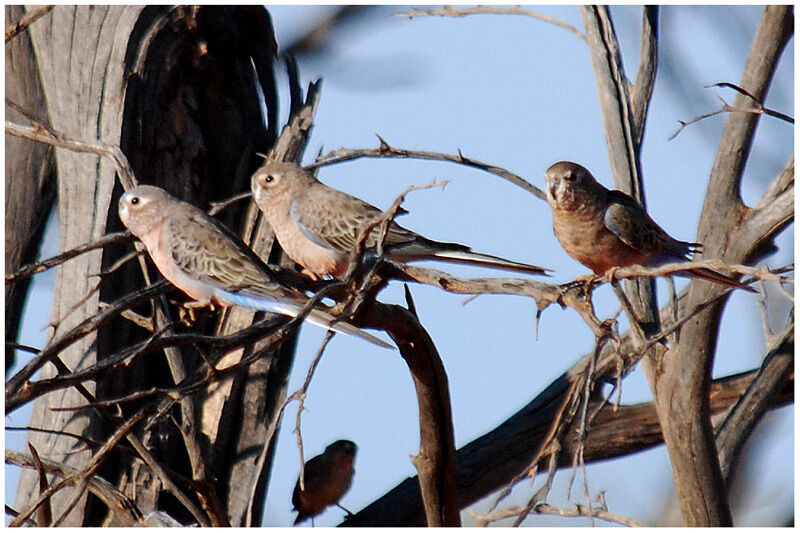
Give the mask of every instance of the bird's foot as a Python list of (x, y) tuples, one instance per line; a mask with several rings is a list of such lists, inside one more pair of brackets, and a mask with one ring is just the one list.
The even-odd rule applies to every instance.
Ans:
[(304, 276), (305, 275), (314, 281), (317, 281), (321, 279), (317, 274), (307, 268), (303, 268), (301, 272)]
[(197, 311), (199, 310), (208, 308), (211, 313), (216, 309), (213, 303), (209, 301), (192, 301), (183, 303), (179, 308), (179, 320), (189, 328), (197, 320)]
[(345, 518), (347, 519), (355, 515), (338, 503), (334, 504), (346, 513), (346, 514)]
[(585, 274), (587, 275), (580, 276), (575, 279), (574, 283), (579, 284), (577, 283), (583, 284), (583, 291), (587, 299), (590, 299), (592, 291), (595, 285), (599, 284), (599, 279), (597, 275), (593, 274)]
[(616, 272), (620, 269), (617, 267), (612, 266), (606, 271), (604, 275), (608, 279), (609, 283), (613, 285), (617, 280), (616, 276)]

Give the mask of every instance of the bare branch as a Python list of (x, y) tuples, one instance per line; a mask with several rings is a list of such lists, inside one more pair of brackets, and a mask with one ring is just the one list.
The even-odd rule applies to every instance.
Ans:
[(7, 380), (5, 389), (6, 399), (6, 414), (10, 413), (30, 399), (26, 397), (30, 392), (27, 381), (40, 368), (49, 361), (55, 360), (61, 351), (111, 320), (124, 309), (147, 299), (163, 290), (167, 285), (166, 281), (162, 281), (118, 300), (115, 306), (107, 311), (89, 317), (57, 339), (52, 342), (13, 376)]
[(305, 379), (300, 389), (296, 391), (286, 399), (286, 403), (292, 400), (297, 400), (298, 404), (297, 409), (294, 432), (297, 438), (297, 442), (300, 465), (300, 469), (299, 482), (301, 491), (305, 490), (304, 482), (305, 464), (303, 452), (303, 444), (301, 430), (301, 416), (304, 409), (305, 398), (307, 397), (307, 392), (316, 369), (320, 361), (326, 347), (334, 334), (330, 329), (326, 334), (320, 347), (310, 365)]
[[(462, 509), (498, 489), (498, 483), (491, 481), (499, 470), (508, 470), (509, 463), (521, 469), (529, 463), (532, 447), (543, 441), (552, 430), (552, 420), (560, 405), (563, 393), (552, 384), (529, 404), (497, 428), (463, 447), (458, 452), (459, 479)], [(655, 406), (652, 402), (621, 406), (616, 409), (606, 403), (592, 423), (592, 437), (585, 442), (584, 460), (591, 462), (622, 456), (663, 443), (663, 438)], [(344, 525), (420, 526), (421, 508), (417, 478), (410, 478), (401, 483), (380, 499), (344, 521)], [(712, 413), (725, 413), (738, 401), (758, 372), (755, 370), (714, 380), (711, 387), (710, 398)], [(549, 454), (557, 459), (554, 468), (571, 467), (571, 457), (580, 444), (577, 425), (567, 431), (560, 453)], [(793, 401), (793, 382), (789, 382), (770, 406), (774, 408)], [(605, 400), (593, 398), (589, 409), (599, 407)]]
[[(30, 443), (28, 443), (29, 450), (33, 459), (35, 467), (39, 475), (39, 494), (44, 493), (48, 487), (48, 482), (45, 469), (42, 463), (36, 448)], [(37, 516), (36, 520), (39, 527), (48, 527), (52, 525), (52, 518), (53, 520), (51, 501), (48, 497), (42, 504), (41, 509)]]
[[(534, 505), (530, 513), (537, 514), (555, 515), (565, 517), (578, 517), (582, 516), (599, 519), (629, 527), (647, 527), (647, 525), (632, 518), (616, 513), (609, 512), (605, 507), (588, 509), (579, 505), (574, 509), (565, 509), (557, 507), (547, 503), (539, 503)], [(475, 516), (477, 527), (483, 527), (493, 522), (519, 515), (526, 510), (522, 507), (515, 507), (506, 509), (482, 516)]]
[[(83, 141), (75, 140), (42, 124), (34, 122), (34, 126), (24, 126), (6, 120), (5, 131), (8, 134), (57, 147), (64, 148), (77, 152), (99, 155), (107, 158), (115, 165), (118, 177), (126, 190), (135, 186), (137, 182), (132, 169), (126, 157), (118, 146), (96, 141)], [(6, 100), (7, 104), (16, 107), (13, 103)]]
[(5, 43), (7, 43), (23, 31), (34, 22), (52, 10), (55, 5), (43, 5), (45, 6), (40, 6), (24, 15), (20, 20), (6, 28), (5, 33)]
[(655, 82), (658, 62), (658, 22), (659, 10), (658, 6), (649, 5), (643, 7), (641, 44), (640, 49), (640, 61), (635, 83), (630, 92), (632, 118), (634, 125), (634, 141), (637, 146), (641, 145), (644, 133), (647, 113)]
[[(709, 411), (708, 389), (720, 330), (719, 325), (725, 301), (724, 297), (686, 324), (681, 332), (680, 348), (653, 360), (654, 398), (659, 409), (684, 523), (689, 526), (731, 525), (732, 518)], [(737, 231), (744, 221), (747, 211), (741, 197), (741, 181), (755, 135), (759, 115), (751, 113), (734, 113), (729, 115), (720, 139), (705, 198), (696, 240), (703, 243), (703, 257), (716, 257), (732, 263), (746, 262), (756, 241), (744, 237), (754, 237)], [(793, 33), (793, 16), (791, 6), (770, 6), (764, 8), (739, 84), (759, 100), (765, 96), (783, 50)], [(692, 282), (689, 292), (689, 307), (725, 293), (719, 285)], [(743, 108), (749, 98), (738, 94), (733, 107)]]
[(792, 320), (782, 334), (773, 340), (759, 372), (749, 385), (746, 391), (739, 399), (721, 425), (716, 428), (716, 440), (724, 477), (729, 486), (734, 463), (741, 453), (744, 444), (763, 415), (774, 403), (774, 399), (783, 391), (791, 379), (794, 369), (794, 322), (792, 314)]
[[(142, 515), (134, 503), (115, 487), (100, 477), (92, 477), (88, 483), (88, 490), (100, 499), (110, 510), (123, 526), (135, 526)], [(64, 479), (80, 475), (80, 471), (72, 467), (42, 459), (41, 463), (46, 472)], [(28, 468), (35, 468), (34, 459), (28, 455), (10, 450), (5, 450), (5, 463)]]
[(49, 487), (39, 497), (30, 507), (9, 524), (10, 527), (18, 527), (24, 519), (30, 516), (43, 502), (48, 501), (49, 497), (61, 488), (70, 485), (77, 485), (71, 502), (62, 512), (60, 517), (52, 524), (56, 527), (70, 512), (88, 486), (91, 479), (99, 468), (104, 460), (120, 440), (126, 436), (147, 414), (147, 409), (143, 409), (130, 417), (116, 429), (106, 442), (91, 459), (84, 469)]
[(48, 269), (59, 265), (86, 252), (114, 244), (127, 242), (133, 239), (132, 233), (126, 231), (109, 234), (95, 241), (78, 246), (52, 257), (36, 263), (26, 265), (15, 272), (6, 275), (5, 280), (6, 284), (13, 283), (22, 279), (25, 279), (35, 274), (43, 272)]
[(470, 15), (481, 14), (522, 15), (537, 19), (552, 24), (569, 32), (585, 43), (587, 41), (586, 36), (576, 28), (553, 16), (543, 13), (526, 9), (519, 7), (479, 6), (470, 8), (445, 6), (443, 8), (415, 9), (405, 12), (394, 13), (393, 16), (400, 17), (440, 16), (445, 17), (462, 17)]
[(380, 145), (378, 149), (356, 149), (340, 148), (323, 155), (305, 168), (312, 170), (318, 167), (363, 158), (408, 158), (451, 162), (483, 170), (496, 175), (525, 190), (541, 200), (546, 201), (546, 196), (544, 192), (521, 177), (503, 168), (466, 157), (459, 151), (458, 155), (454, 155), (428, 151), (410, 150), (395, 148), (391, 146), (379, 135)]
[(213, 202), (210, 204), (210, 208), (208, 212), (209, 216), (214, 216), (225, 209), (234, 204), (238, 202), (252, 197), (252, 192), (248, 191), (234, 196), (225, 200), (217, 202)]
[(779, 118), (793, 124), (794, 120), (792, 118), (775, 111), (765, 108), (756, 102), (754, 107), (735, 107), (730, 105), (720, 98), (722, 105), (719, 109), (699, 115), (687, 121), (681, 120), (678, 121), (680, 125), (678, 129), (669, 136), (668, 140), (672, 140), (686, 127), (700, 121), (720, 114), (737, 112), (741, 113), (764, 114)]
[(737, 92), (746, 96), (751, 99), (761, 113), (774, 117), (794, 125), (794, 119), (790, 116), (774, 110), (764, 107), (761, 101), (760, 101), (746, 90), (730, 82), (722, 82), (707, 86), (704, 88), (714, 87), (731, 88)]

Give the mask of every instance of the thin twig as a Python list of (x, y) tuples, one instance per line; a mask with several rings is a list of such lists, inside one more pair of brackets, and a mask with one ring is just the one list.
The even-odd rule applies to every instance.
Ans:
[(208, 212), (209, 216), (214, 216), (225, 209), (234, 204), (238, 202), (252, 197), (252, 191), (248, 191), (236, 195), (229, 198), (225, 200), (210, 203), (210, 208)]
[(396, 13), (392, 16), (401, 17), (437, 16), (448, 17), (462, 17), (470, 15), (481, 14), (521, 15), (531, 17), (552, 24), (569, 32), (585, 43), (587, 42), (586, 36), (576, 28), (557, 18), (547, 14), (522, 8), (518, 6), (512, 7), (484, 6), (480, 6), (469, 8), (454, 8), (450, 6), (446, 6), (442, 8), (415, 9), (405, 12)]
[(125, 155), (118, 146), (98, 141), (81, 141), (75, 140), (40, 123), (34, 123), (34, 126), (25, 126), (12, 122), (6, 121), (5, 132), (8, 134), (57, 147), (64, 148), (77, 152), (94, 154), (108, 158), (115, 166), (121, 183), (126, 190), (135, 187), (137, 182), (132, 169)]
[[(100, 477), (94, 477), (89, 480), (88, 490), (103, 502), (122, 526), (133, 526), (143, 516), (135, 504), (115, 487)], [(41, 462), (47, 473), (63, 478), (79, 475), (80, 471), (67, 465), (42, 459)], [(31, 456), (11, 450), (5, 450), (5, 463), (27, 468), (35, 468), (34, 461)], [(9, 514), (14, 517), (19, 517), (19, 512), (15, 511)]]
[[(557, 507), (547, 503), (538, 503), (532, 510), (533, 513), (540, 514), (555, 515), (565, 517), (572, 517), (591, 516), (598, 519), (630, 527), (647, 527), (647, 524), (638, 521), (632, 518), (616, 513), (609, 512), (605, 508), (597, 509), (589, 509), (579, 506), (574, 509), (565, 509)], [(519, 515), (524, 509), (520, 507), (501, 510), (491, 514), (475, 517), (476, 523), (479, 527), (483, 527), (493, 522)]]
[(764, 107), (762, 103), (757, 100), (752, 94), (735, 84), (728, 82), (722, 82), (706, 86), (704, 88), (718, 87), (723, 88), (729, 88), (749, 98), (753, 103), (757, 105), (760, 112), (779, 119), (794, 125), (794, 119), (790, 116), (780, 112)]
[(546, 202), (546, 196), (544, 192), (521, 177), (503, 168), (466, 157), (459, 150), (458, 155), (446, 154), (437, 152), (401, 149), (390, 146), (384, 139), (377, 135), (380, 142), (379, 148), (373, 149), (355, 149), (341, 148), (329, 152), (304, 168), (311, 170), (321, 166), (334, 164), (361, 158), (408, 158), (451, 162), (483, 170), (500, 177), (518, 186), (542, 200)]
[(672, 140), (686, 127), (705, 119), (719, 114), (736, 112), (758, 114), (764, 114), (778, 118), (792, 124), (794, 123), (793, 118), (776, 111), (763, 107), (759, 102), (754, 102), (755, 107), (749, 108), (738, 108), (730, 105), (721, 98), (717, 98), (723, 103), (720, 108), (716, 110), (701, 114), (687, 121), (679, 120), (679, 128), (669, 136), (668, 140)]
[(128, 230), (124, 231), (108, 234), (94, 241), (77, 246), (60, 254), (41, 261), (24, 266), (15, 272), (6, 275), (5, 282), (7, 285), (29, 277), (35, 274), (43, 272), (48, 269), (59, 265), (86, 252), (114, 244), (131, 241), (134, 237)]
[(20, 20), (6, 28), (5, 33), (5, 43), (8, 43), (12, 39), (19, 34), (34, 22), (52, 10), (55, 5), (43, 5), (25, 14)]
[(287, 400), (294, 399), (298, 401), (295, 423), (294, 432), (296, 436), (300, 463), (300, 473), (299, 482), (301, 491), (305, 490), (304, 481), (304, 468), (305, 464), (303, 450), (303, 445), (301, 429), (301, 419), (308, 390), (315, 371), (328, 344), (335, 333), (330, 329), (326, 334), (309, 368), (305, 379), (300, 389), (294, 392)]

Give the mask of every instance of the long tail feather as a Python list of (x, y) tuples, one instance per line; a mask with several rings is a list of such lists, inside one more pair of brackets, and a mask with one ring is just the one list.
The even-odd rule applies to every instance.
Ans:
[(756, 294), (758, 291), (750, 286), (725, 275), (706, 268), (698, 268), (700, 269), (695, 269), (677, 272), (676, 274), (691, 277), (698, 278), (732, 287), (739, 288)]
[(434, 256), (443, 261), (448, 261), (466, 264), (478, 265), (492, 267), (507, 270), (547, 276), (551, 270), (537, 266), (505, 259), (499, 257), (472, 251), (450, 250), (443, 250), (435, 252)]
[[(294, 317), (299, 313), (303, 306), (300, 304), (261, 295), (257, 296), (239, 293), (233, 293), (225, 291), (222, 299), (228, 301), (232, 304), (268, 312)], [(319, 327), (329, 330), (358, 337), (378, 346), (389, 349), (394, 349), (392, 345), (350, 324), (343, 322), (334, 323), (335, 317), (319, 309), (313, 309), (306, 317), (306, 321)]]
[(318, 309), (313, 309), (306, 318), (306, 321), (318, 326), (338, 332), (359, 337), (371, 343), (384, 348), (391, 349), (395, 349), (392, 345), (346, 322), (339, 322), (332, 324), (334, 318), (330, 315)]

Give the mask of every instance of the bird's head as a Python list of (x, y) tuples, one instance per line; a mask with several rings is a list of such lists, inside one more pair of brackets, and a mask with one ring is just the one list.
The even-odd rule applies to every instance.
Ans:
[(347, 440), (341, 439), (343, 440), (338, 440), (326, 447), (325, 453), (333, 453), (352, 456), (355, 456), (357, 450), (357, 446), (353, 441)]
[(574, 203), (580, 201), (580, 193), (587, 188), (591, 188), (596, 182), (594, 178), (588, 170), (579, 164), (567, 161), (561, 161), (550, 166), (545, 173), (547, 199), (552, 208), (568, 208)]
[(118, 204), (118, 213), (121, 221), (133, 234), (140, 238), (171, 213), (167, 206), (175, 200), (165, 191), (157, 187), (146, 185), (140, 185), (129, 190), (120, 197)]
[(316, 178), (300, 166), (294, 163), (288, 163), (268, 160), (251, 176), (251, 187), (256, 203), (265, 211), (269, 206), (280, 201), (287, 195), (294, 196), (299, 188), (306, 182)]

